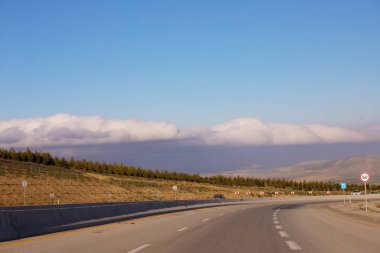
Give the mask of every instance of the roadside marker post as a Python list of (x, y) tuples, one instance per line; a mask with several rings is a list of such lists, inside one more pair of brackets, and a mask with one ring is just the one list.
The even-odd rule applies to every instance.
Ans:
[(174, 195), (174, 200), (177, 200), (176, 191), (178, 191), (178, 189), (177, 185), (173, 185), (175, 186), (172, 186), (172, 188)]
[(23, 180), (21, 186), (22, 184), (23, 190), (23, 194), (24, 206), (26, 206), (26, 189), (28, 184), (26, 180)]
[(368, 180), (369, 182), (370, 177), (368, 173), (365, 172), (361, 174), (360, 178), (363, 183), (364, 181), (365, 193), (365, 204), (366, 212), (368, 211), (367, 198), (366, 183)]
[(50, 194), (49, 192), (49, 196), (51, 199), (51, 204), (53, 205), (54, 204), (54, 200), (55, 194), (51, 192)]

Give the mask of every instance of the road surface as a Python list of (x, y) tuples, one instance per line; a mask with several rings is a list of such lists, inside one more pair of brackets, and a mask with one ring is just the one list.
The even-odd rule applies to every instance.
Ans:
[(271, 202), (209, 208), (155, 216), (100, 226), (34, 237), (10, 242), (0, 243), (0, 252), (34, 253), (65, 253), (69, 252), (82, 253), (146, 253), (150, 252), (159, 253), (191, 253), (258, 252), (262, 253), (271, 252), (343, 252), (348, 253), (353, 252), (380, 253), (380, 225), (363, 223), (324, 211), (315, 203), (277, 203)]

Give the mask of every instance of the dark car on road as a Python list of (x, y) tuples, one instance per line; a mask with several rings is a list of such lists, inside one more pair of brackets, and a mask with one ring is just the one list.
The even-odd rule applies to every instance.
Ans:
[(214, 194), (213, 199), (225, 199), (225, 196), (222, 194)]

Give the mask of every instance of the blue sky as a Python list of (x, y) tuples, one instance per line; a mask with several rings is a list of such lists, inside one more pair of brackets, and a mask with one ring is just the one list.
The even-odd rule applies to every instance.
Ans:
[(256, 117), (265, 121), (298, 124), (320, 123), (349, 127), (359, 127), (380, 123), (380, 73), (380, 1), (160, 1), (13, 1), (1, 0), (0, 5), (0, 80), (1, 106), (0, 120), (52, 115), (60, 112), (76, 115), (99, 115), (108, 118), (151, 120), (167, 120), (181, 127), (207, 127), (229, 120), (242, 117)]
[(203, 172), (253, 168), (270, 169), (309, 160), (334, 159), (355, 155), (378, 154), (380, 149), (380, 1), (283, 0), (275, 1), (131, 1), (26, 1), (0, 0), (0, 146), (48, 150), (57, 155), (125, 163), (153, 168)]

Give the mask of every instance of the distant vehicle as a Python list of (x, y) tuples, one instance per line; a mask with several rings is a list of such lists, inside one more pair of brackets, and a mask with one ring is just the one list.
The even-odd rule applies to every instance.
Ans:
[(380, 194), (380, 192), (378, 191), (373, 191), (369, 194)]
[(225, 196), (222, 194), (215, 194), (213, 197), (213, 199), (225, 199)]
[(361, 191), (357, 190), (355, 190), (351, 192), (351, 195), (361, 195)]

